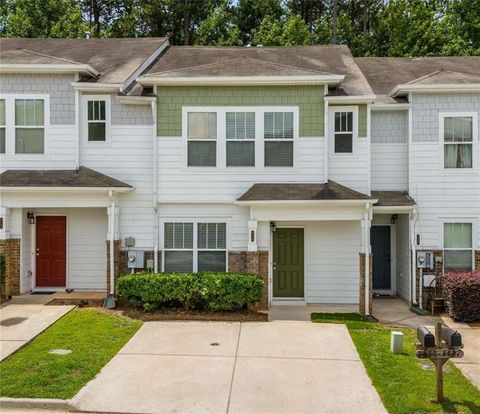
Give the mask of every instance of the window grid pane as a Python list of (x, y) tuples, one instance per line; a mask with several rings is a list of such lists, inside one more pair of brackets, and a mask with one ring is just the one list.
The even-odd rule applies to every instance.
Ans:
[(265, 141), (265, 167), (293, 167), (293, 141), (279, 142), (281, 141), (270, 141), (272, 142)]
[(17, 153), (40, 154), (44, 152), (44, 132), (43, 128), (17, 128), (15, 132), (15, 152)]
[(193, 249), (193, 223), (164, 223), (164, 244), (165, 249)]
[(5, 128), (3, 127), (4, 128), (0, 128), (0, 153), (5, 153), (6, 151), (6, 147), (5, 132)]
[(473, 144), (459, 144), (445, 143), (444, 148), (444, 168), (472, 168), (473, 156)]
[(15, 126), (44, 126), (44, 99), (15, 99)]
[(197, 239), (198, 249), (211, 249), (218, 250), (226, 248), (226, 223), (198, 223), (197, 235)]
[(472, 223), (444, 223), (444, 248), (472, 248)]
[(0, 124), (1, 126), (5, 126), (6, 124), (6, 114), (5, 103), (5, 99), (0, 99)]
[(473, 121), (472, 117), (444, 117), (444, 142), (473, 142)]
[(264, 139), (293, 139), (293, 112), (264, 112)]
[(213, 140), (217, 138), (217, 131), (216, 112), (188, 112), (187, 117), (187, 133), (188, 139), (199, 140), (209, 139)]

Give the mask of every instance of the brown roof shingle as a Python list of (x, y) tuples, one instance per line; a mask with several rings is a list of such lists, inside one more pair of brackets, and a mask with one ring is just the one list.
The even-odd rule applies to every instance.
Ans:
[(0, 174), (0, 187), (87, 187), (110, 188), (133, 188), (132, 186), (106, 175), (82, 166), (75, 170), (8, 170)]
[(293, 201), (338, 200), (369, 200), (373, 198), (330, 180), (326, 184), (320, 183), (258, 183), (253, 185), (250, 189), (237, 199), (237, 201)]
[(384, 207), (391, 206), (413, 206), (417, 203), (409, 196), (408, 192), (404, 191), (372, 191), (371, 194), (373, 198), (378, 199), (378, 201), (374, 206), (380, 206)]

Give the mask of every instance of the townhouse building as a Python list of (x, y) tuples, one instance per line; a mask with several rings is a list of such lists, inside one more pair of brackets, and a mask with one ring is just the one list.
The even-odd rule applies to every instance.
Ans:
[(114, 292), (115, 278), (134, 269), (167, 272), (228, 271), (258, 273), (266, 282), (261, 306), (280, 304), (354, 304), (363, 313), (370, 314), (372, 294), (398, 295), (410, 303), (418, 303), (419, 285), (416, 257), (418, 251), (433, 252), (433, 262), (425, 272), (432, 275), (446, 271), (480, 268), (480, 150), (478, 143), (480, 100), (480, 57), (423, 58), (354, 58), (346, 46), (276, 47), (174, 47), (164, 38), (132, 39), (0, 39), (0, 253), (4, 253), (10, 294), (18, 294), (36, 290), (90, 290)]

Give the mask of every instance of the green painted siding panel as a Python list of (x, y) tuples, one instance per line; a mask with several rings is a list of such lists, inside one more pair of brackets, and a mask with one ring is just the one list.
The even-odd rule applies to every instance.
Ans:
[(358, 129), (359, 137), (366, 137), (367, 135), (367, 105), (363, 104), (364, 105), (359, 105), (358, 118), (358, 124), (359, 122)]
[(247, 86), (217, 87), (205, 87), (163, 86), (157, 88), (158, 111), (157, 128), (158, 136), (182, 136), (182, 106), (260, 106), (287, 105), (299, 107), (299, 135), (305, 137), (319, 137), (324, 136), (324, 88), (320, 86), (261, 86), (253, 87)]

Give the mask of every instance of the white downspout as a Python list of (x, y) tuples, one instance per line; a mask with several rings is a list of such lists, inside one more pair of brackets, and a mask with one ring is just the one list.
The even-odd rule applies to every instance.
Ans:
[[(80, 141), (81, 137), (80, 124), (80, 91), (79, 91), (75, 89), (74, 94), (75, 92), (75, 125), (77, 134), (76, 138), (75, 149), (75, 159), (76, 169), (78, 169), (80, 165)], [(75, 79), (76, 83), (77, 82), (79, 78), (78, 74), (76, 74)]]
[(158, 247), (159, 233), (158, 210), (157, 190), (158, 180), (158, 174), (157, 167), (158, 163), (157, 144), (157, 100), (156, 102), (157, 89), (154, 85), (154, 92), (155, 100), (151, 102), (153, 126), (152, 129), (153, 162), (152, 191), (153, 198), (154, 224), (153, 239), (154, 237), (154, 272), (157, 273), (158, 271)]
[(415, 208), (410, 214), (410, 237), (411, 259), (411, 271), (410, 269), (411, 276), (411, 290), (412, 288), (411, 296), (412, 304), (417, 304), (416, 283), (416, 249), (415, 224), (417, 216), (417, 212)]
[(370, 229), (371, 210), (369, 202), (367, 203), (364, 214), (364, 240), (365, 262), (365, 267), (364, 271), (365, 277), (365, 315), (370, 315), (370, 233), (369, 235)]
[[(329, 156), (328, 152), (329, 148), (328, 146), (329, 134), (329, 108), (328, 101), (324, 98), (324, 183), (326, 184), (328, 181), (328, 177), (329, 173), (328, 168), (328, 160)], [(325, 90), (324, 95), (326, 96), (328, 93), (328, 84), (325, 84)]]
[(115, 271), (114, 264), (114, 255), (115, 221), (115, 199), (113, 198), (112, 191), (109, 191), (109, 198), (111, 199), (109, 211), (109, 218), (110, 218), (109, 222), (110, 226), (109, 231), (109, 243), (110, 265), (110, 294), (114, 294)]

